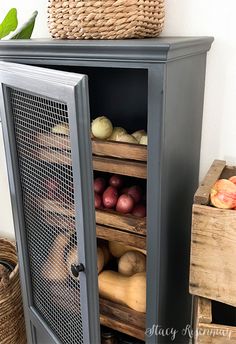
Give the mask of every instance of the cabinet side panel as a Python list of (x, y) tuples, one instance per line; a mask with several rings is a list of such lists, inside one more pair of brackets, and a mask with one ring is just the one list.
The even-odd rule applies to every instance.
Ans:
[[(191, 211), (194, 193), (198, 185), (201, 137), (205, 74), (206, 55), (203, 54), (175, 61), (167, 64), (166, 71), (166, 88), (164, 114), (164, 130), (162, 174), (162, 211), (161, 242), (162, 258), (164, 262), (161, 266), (160, 294), (161, 298), (159, 313), (159, 321), (162, 326), (178, 330), (176, 342), (181, 344), (189, 342), (189, 333), (184, 331), (191, 322), (192, 299), (188, 291), (189, 279), (189, 268), (191, 225)], [(160, 343), (170, 342), (170, 337), (160, 339)]]

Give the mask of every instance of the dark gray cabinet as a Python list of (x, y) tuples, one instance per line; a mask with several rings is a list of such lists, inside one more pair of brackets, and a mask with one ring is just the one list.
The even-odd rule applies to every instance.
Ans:
[[(100, 304), (101, 320), (115, 329), (144, 339), (146, 327), (146, 343), (171, 343), (171, 335), (158, 330), (172, 328), (178, 331), (175, 342), (180, 344), (190, 342), (182, 330), (191, 323), (192, 299), (188, 292), (189, 251), (192, 198), (198, 182), (206, 55), (214, 39), (203, 37), (199, 38), (166, 38), (139, 40), (109, 41), (20, 41), (0, 42), (0, 69), (1, 95), (1, 115), (3, 127), (15, 228), (18, 250), (27, 329), (29, 343), (39, 343), (88, 344), (99, 343), (100, 328), (96, 254), (96, 224), (93, 191), (93, 170), (123, 174), (141, 178), (147, 182), (147, 222), (143, 232), (131, 233), (121, 228), (106, 230), (106, 240), (115, 240), (117, 229), (121, 242), (147, 249), (147, 301), (146, 324), (142, 329), (134, 322), (141, 317), (133, 312), (126, 314), (125, 306), (120, 310), (121, 318), (114, 320), (115, 305)], [(119, 160), (116, 156), (107, 166), (106, 159), (93, 158), (90, 134), (90, 117), (107, 114), (117, 126), (122, 126), (131, 132), (144, 127), (148, 132), (147, 162), (136, 162), (130, 175), (127, 159)], [(70, 278), (66, 285), (57, 281), (65, 275), (65, 261), (71, 248), (77, 250), (81, 271), (77, 280)], [(53, 126), (62, 122), (69, 126), (69, 139), (51, 141), (47, 135)], [(53, 190), (56, 177), (60, 178), (60, 191), (56, 204), (44, 203), (48, 188), (44, 180), (51, 177), (53, 181), (49, 188)], [(44, 138), (44, 148), (39, 138), (41, 134)], [(114, 314), (109, 313), (109, 307), (113, 307)], [(67, 203), (73, 206), (73, 215)]]

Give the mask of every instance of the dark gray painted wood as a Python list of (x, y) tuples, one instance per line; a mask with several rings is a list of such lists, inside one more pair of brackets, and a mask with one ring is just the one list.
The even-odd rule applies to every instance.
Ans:
[(17, 153), (9, 94), (6, 87), (16, 88), (67, 103), (71, 136), (72, 165), (74, 181), (74, 191), (76, 215), (76, 227), (78, 242), (78, 248), (80, 260), (85, 267), (85, 271), (80, 274), (80, 297), (84, 342), (89, 343), (97, 343), (100, 339), (98, 301), (97, 258), (96, 240), (95, 217), (92, 181), (92, 170), (90, 132), (90, 120), (87, 81), (86, 77), (82, 75), (51, 70), (28, 66), (22, 66), (1, 62), (0, 66), (1, 100), (1, 112), (3, 120), (3, 131), (6, 148), (6, 153), (14, 218), (14, 222), (17, 240), (20, 265), (20, 272), (25, 308), (27, 327), (28, 341), (34, 344), (32, 329), (29, 319), (29, 309), (33, 312), (44, 329), (55, 343), (59, 343), (54, 334), (34, 308), (30, 275), (30, 267), (27, 246), (26, 229), (24, 221), (24, 210), (22, 206), (22, 195)]
[(162, 37), (160, 38), (155, 38), (135, 40), (81, 40), (77, 41), (63, 40), (26, 40), (4, 41), (0, 41), (0, 55), (2, 59), (16, 59), (19, 61), (22, 59), (43, 59), (47, 64), (47, 60), (56, 58), (81, 61), (83, 60), (98, 61), (127, 61), (163, 63), (186, 56), (194, 55), (208, 51), (213, 40), (212, 37)]

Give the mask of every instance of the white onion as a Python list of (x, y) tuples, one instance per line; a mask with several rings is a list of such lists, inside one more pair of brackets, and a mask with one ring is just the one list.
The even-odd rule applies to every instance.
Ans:
[(108, 139), (108, 140), (117, 141), (119, 137), (125, 134), (127, 134), (127, 132), (124, 128), (120, 127), (114, 127), (113, 131), (111, 135)]
[(142, 137), (142, 136), (146, 135), (146, 131), (144, 130), (139, 130), (135, 132), (131, 135), (139, 142), (140, 142), (140, 141)]
[(148, 144), (148, 140), (147, 135), (143, 135), (145, 136), (142, 136), (140, 142), (139, 143), (143, 145), (147, 145)]
[(93, 121), (91, 126), (92, 134), (93, 134), (95, 138), (102, 139), (106, 139), (110, 137), (112, 133), (113, 129), (113, 126), (110, 120), (106, 117), (104, 116), (100, 116), (102, 117), (98, 117), (94, 120)]
[(122, 142), (133, 143), (138, 144), (138, 142), (132, 135), (126, 134), (122, 134), (124, 135), (119, 136), (117, 140), (118, 142)]

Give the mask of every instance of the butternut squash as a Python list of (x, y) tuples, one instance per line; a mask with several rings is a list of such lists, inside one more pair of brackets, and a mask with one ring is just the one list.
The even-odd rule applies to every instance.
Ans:
[(62, 281), (66, 279), (67, 275), (66, 265), (64, 259), (64, 251), (66, 246), (69, 242), (70, 238), (66, 236), (63, 234), (59, 234), (55, 239), (50, 252), (46, 261), (44, 265), (43, 264), (42, 273), (43, 277), (51, 281), (55, 282)]
[(146, 271), (146, 256), (140, 252), (130, 251), (129, 251), (120, 257), (118, 264), (118, 271), (122, 274), (126, 276), (131, 276), (135, 274), (135, 273), (144, 272)]
[(146, 251), (141, 249), (126, 245), (120, 243), (115, 241), (111, 241), (113, 242), (109, 242), (109, 249), (111, 253), (114, 257), (119, 258), (123, 255), (128, 251), (138, 251), (146, 255)]
[[(71, 272), (71, 265), (74, 264), (78, 264), (77, 249), (75, 246), (74, 248), (72, 248), (67, 257), (66, 263), (67, 269), (69, 273), (73, 278), (77, 279), (80, 277), (76, 278), (74, 277)], [(98, 274), (101, 272), (104, 266), (104, 256), (103, 251), (99, 246), (97, 249), (97, 266)]]
[(117, 303), (126, 305), (136, 311), (146, 313), (146, 273), (137, 273), (130, 277), (124, 276), (117, 272), (108, 270), (100, 273), (98, 277), (99, 292), (101, 296), (107, 299)]

